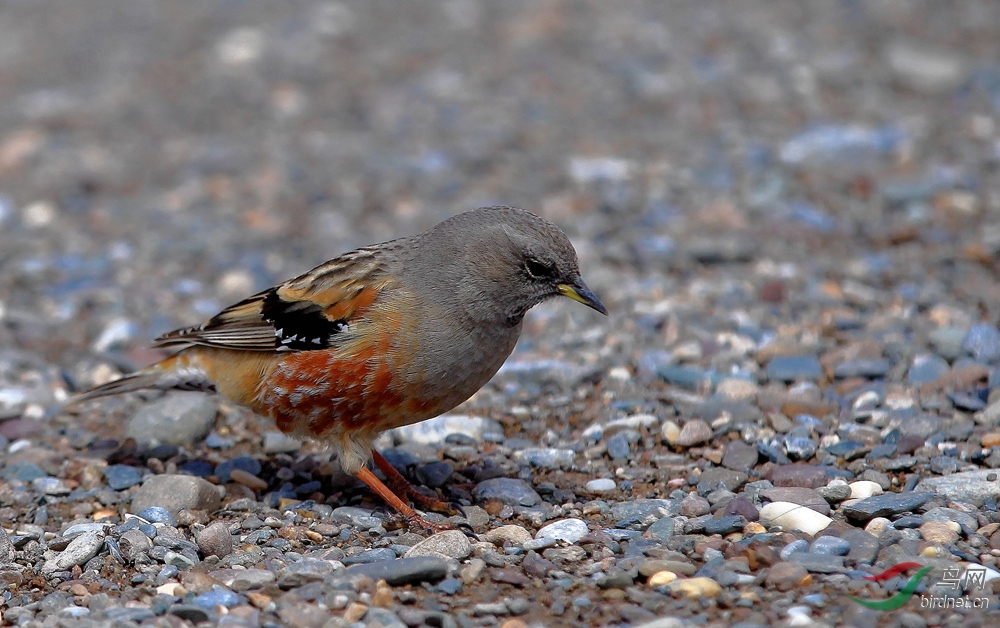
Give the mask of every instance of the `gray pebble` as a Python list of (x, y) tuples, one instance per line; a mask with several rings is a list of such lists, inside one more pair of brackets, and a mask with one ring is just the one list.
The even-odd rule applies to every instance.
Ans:
[(479, 483), (473, 491), (473, 495), (478, 501), (483, 502), (495, 499), (512, 506), (532, 506), (540, 502), (541, 498), (531, 485), (523, 480), (512, 478), (493, 478)]
[(204, 556), (209, 556), (213, 555), (222, 558), (232, 553), (233, 549), (232, 537), (229, 531), (229, 524), (217, 520), (196, 534), (197, 546)]
[(844, 507), (842, 511), (848, 518), (865, 521), (878, 517), (888, 517), (915, 510), (933, 496), (930, 492), (913, 492), (905, 493), (891, 493), (865, 498)]
[(214, 423), (219, 401), (213, 396), (198, 392), (173, 391), (157, 401), (142, 406), (126, 424), (126, 436), (132, 438), (141, 445), (154, 446), (162, 444), (187, 445), (198, 441), (206, 436)]
[(183, 509), (215, 511), (221, 503), (220, 494), (216, 487), (203, 479), (191, 476), (166, 474), (149, 476), (132, 496), (131, 511), (136, 514), (147, 508), (156, 506), (161, 507), (174, 514)]
[(449, 563), (446, 559), (433, 556), (420, 556), (409, 558), (403, 558), (368, 564), (353, 565), (346, 570), (348, 575), (366, 575), (375, 580), (383, 579), (393, 586), (406, 584), (440, 580), (447, 575)]

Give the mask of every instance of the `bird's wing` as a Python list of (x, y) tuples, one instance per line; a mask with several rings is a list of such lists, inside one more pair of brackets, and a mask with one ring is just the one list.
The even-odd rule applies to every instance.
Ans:
[(336, 345), (358, 317), (368, 310), (391, 281), (381, 270), (375, 249), (360, 249), (321, 265), (301, 276), (250, 297), (224, 310), (202, 325), (174, 331), (155, 339), (153, 347), (178, 349), (198, 345), (250, 351), (303, 351), (324, 349)]

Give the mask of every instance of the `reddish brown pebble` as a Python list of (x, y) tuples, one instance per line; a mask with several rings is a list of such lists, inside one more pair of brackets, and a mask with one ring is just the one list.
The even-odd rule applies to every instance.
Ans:
[(255, 475), (241, 469), (232, 469), (230, 473), (232, 480), (247, 487), (258, 491), (268, 489), (268, 483)]
[(807, 585), (811, 582), (811, 577), (805, 568), (795, 563), (785, 562), (780, 562), (772, 567), (765, 581), (767, 586), (782, 591), (788, 591), (800, 588)]

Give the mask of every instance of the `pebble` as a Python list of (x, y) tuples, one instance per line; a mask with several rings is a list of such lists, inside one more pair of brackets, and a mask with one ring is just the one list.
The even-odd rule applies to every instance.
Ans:
[(600, 478), (598, 479), (591, 480), (586, 483), (585, 488), (587, 492), (597, 494), (610, 492), (615, 490), (617, 486), (614, 480), (607, 478)]
[(984, 469), (973, 471), (964, 471), (945, 476), (930, 477), (922, 479), (913, 490), (917, 492), (927, 491), (941, 495), (953, 500), (971, 503), (977, 506), (982, 506), (987, 500), (1000, 498), (1000, 473), (995, 470)]
[(202, 440), (209, 432), (214, 422), (218, 407), (218, 400), (213, 396), (198, 392), (177, 392), (169, 392), (161, 399), (143, 406), (127, 421), (125, 431), (127, 437), (132, 438), (141, 445), (153, 447), (161, 444), (186, 445)]
[(850, 490), (849, 499), (862, 499), (882, 494), (884, 492), (881, 485), (872, 481), (863, 480), (850, 483), (849, 486)]
[(559, 469), (568, 468), (573, 465), (575, 458), (575, 453), (571, 450), (567, 449), (547, 448), (528, 448), (514, 453), (513, 458), (518, 463), (529, 466), (550, 469)]
[(137, 468), (127, 465), (111, 465), (104, 469), (104, 475), (110, 489), (117, 491), (124, 490), (142, 482), (142, 472)]
[(928, 521), (919, 527), (921, 536), (928, 542), (944, 545), (950, 545), (957, 541), (960, 537), (958, 528), (958, 524), (946, 522), (932, 521)]
[(462, 560), (469, 556), (473, 550), (468, 537), (462, 532), (458, 530), (448, 530), (433, 535), (419, 542), (404, 553), (404, 558), (420, 556), (440, 556)]
[(528, 530), (521, 526), (508, 524), (489, 530), (481, 536), (485, 541), (499, 545), (508, 542), (519, 545), (532, 540), (532, 535)]
[(483, 502), (495, 499), (512, 506), (532, 506), (540, 502), (541, 498), (531, 485), (524, 481), (519, 479), (503, 477), (490, 479), (479, 483), (473, 490), (473, 495), (478, 501)]
[(718, 597), (722, 592), (722, 587), (713, 579), (706, 577), (695, 577), (675, 580), (667, 585), (668, 590), (672, 593), (679, 594), (692, 599), (712, 598)]
[(166, 474), (149, 476), (132, 496), (131, 511), (137, 514), (150, 507), (160, 507), (174, 515), (183, 509), (214, 511), (221, 505), (221, 497), (216, 487), (203, 479), (191, 476)]
[(822, 367), (819, 361), (815, 356), (807, 355), (797, 356), (777, 356), (767, 364), (766, 371), (767, 378), (772, 381), (793, 382), (801, 380), (806, 381), (814, 381), (822, 378)]
[(64, 550), (53, 559), (46, 561), (42, 567), (42, 573), (49, 574), (75, 566), (84, 564), (96, 555), (104, 544), (104, 535), (97, 532), (86, 532), (74, 538)]
[(397, 428), (391, 432), (397, 443), (409, 443), (427, 445), (438, 445), (443, 444), (448, 436), (454, 434), (460, 434), (469, 438), (475, 442), (482, 442), (488, 434), (503, 434), (503, 427), (495, 421), (481, 417), (458, 414), (445, 414), (435, 418), (403, 427)]
[(811, 584), (812, 578), (806, 568), (796, 563), (790, 562), (779, 562), (771, 568), (765, 580), (766, 585), (779, 591), (788, 591), (799, 590)]
[(569, 518), (547, 524), (536, 532), (535, 539), (554, 539), (566, 542), (571, 544), (580, 541), (589, 531), (587, 523), (580, 519)]
[(689, 447), (710, 441), (713, 436), (712, 428), (705, 422), (701, 420), (692, 420), (685, 423), (676, 439), (675, 444), (681, 447)]
[(865, 521), (869, 520), (875, 517), (886, 517), (896, 515), (915, 510), (926, 502), (931, 497), (931, 493), (919, 492), (909, 493), (891, 493), (867, 498), (845, 504), (842, 511), (848, 518)]
[(216, 521), (197, 533), (196, 537), (198, 546), (203, 555), (208, 556), (215, 556), (222, 558), (232, 553), (233, 549), (232, 537), (229, 531), (229, 526), (225, 523), (220, 521)]
[(774, 525), (779, 526), (785, 530), (799, 530), (813, 536), (825, 529), (832, 523), (832, 519), (809, 508), (788, 502), (774, 502), (764, 506), (760, 512), (760, 519), (767, 525)]
[(6, 531), (0, 526), (0, 565), (8, 564), (13, 560), (15, 549)]
[(419, 556), (415, 557), (381, 561), (374, 563), (352, 565), (347, 570), (347, 575), (364, 575), (376, 580), (385, 580), (389, 585), (394, 586), (424, 582), (434, 582), (442, 579), (447, 575), (449, 567), (448, 560), (435, 556)]

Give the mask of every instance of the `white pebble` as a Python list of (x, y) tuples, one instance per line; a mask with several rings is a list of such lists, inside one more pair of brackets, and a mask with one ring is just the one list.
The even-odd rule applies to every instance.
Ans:
[(882, 494), (883, 490), (879, 484), (873, 481), (863, 480), (850, 483), (851, 492), (850, 499), (862, 499), (876, 495)]
[(788, 531), (797, 529), (813, 536), (827, 527), (832, 523), (832, 519), (807, 507), (788, 502), (773, 502), (763, 507), (760, 512), (760, 519), (771, 525), (777, 525)]
[(586, 491), (593, 493), (602, 493), (615, 490), (616, 484), (613, 479), (602, 478), (592, 480), (586, 483)]

